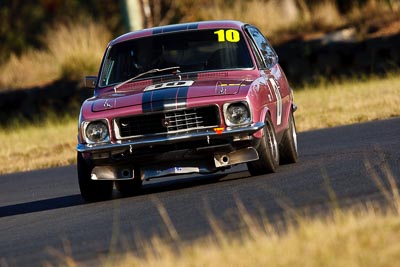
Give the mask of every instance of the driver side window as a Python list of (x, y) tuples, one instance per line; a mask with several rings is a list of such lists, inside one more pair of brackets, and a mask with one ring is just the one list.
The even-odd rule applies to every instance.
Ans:
[(247, 29), (249, 33), (252, 37), (266, 64), (267, 68), (271, 68), (275, 65), (276, 65), (278, 61), (278, 57), (276, 53), (268, 41), (258, 29), (252, 26), (251, 26), (247, 28)]

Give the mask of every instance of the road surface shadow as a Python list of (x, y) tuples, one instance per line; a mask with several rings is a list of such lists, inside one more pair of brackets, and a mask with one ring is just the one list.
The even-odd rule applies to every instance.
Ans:
[[(217, 173), (219, 174), (203, 175), (193, 175), (189, 177), (181, 178), (178, 176), (167, 179), (163, 178), (151, 180), (150, 183), (145, 182), (139, 194), (140, 195), (145, 195), (164, 192), (177, 190), (209, 184), (220, 182), (224, 178), (233, 175), (237, 173)], [(238, 172), (242, 174), (242, 178), (246, 177), (246, 173)], [(231, 177), (227, 180), (223, 180), (226, 181), (236, 179)]]
[(24, 214), (37, 212), (51, 210), (68, 207), (80, 205), (85, 203), (80, 194), (75, 194), (77, 195), (73, 195), (53, 198), (23, 203), (10, 205), (6, 206), (0, 207), (0, 218), (5, 217)]
[[(38, 212), (58, 209), (87, 204), (90, 204), (83, 199), (80, 194), (65, 196), (16, 204), (0, 207), (0, 218)], [(216, 183), (229, 175), (238, 176), (233, 173), (223, 173), (221, 174), (206, 175), (202, 176), (196, 175), (181, 179), (177, 178), (163, 179), (144, 185), (142, 189), (137, 195), (146, 195), (177, 190), (208, 184)], [(114, 189), (113, 199), (117, 199), (123, 197)], [(246, 177), (245, 173), (237, 172), (242, 176)], [(236, 177), (232, 177), (232, 179), (239, 179)]]

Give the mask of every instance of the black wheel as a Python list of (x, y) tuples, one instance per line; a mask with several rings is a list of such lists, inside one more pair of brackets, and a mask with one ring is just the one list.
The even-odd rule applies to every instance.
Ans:
[(112, 195), (113, 183), (112, 181), (101, 181), (91, 180), (91, 172), (94, 167), (90, 162), (85, 160), (82, 156), (82, 154), (78, 152), (77, 157), (77, 167), (79, 186), (82, 197), (87, 201), (97, 201), (106, 200), (110, 199)]
[(294, 163), (298, 161), (298, 157), (297, 134), (295, 120), (293, 114), (293, 112), (291, 112), (289, 118), (289, 126), (287, 130), (285, 132), (282, 139), (280, 146), (279, 145), (280, 159), (281, 163), (286, 164)]
[(142, 186), (142, 182), (140, 170), (139, 168), (135, 168), (134, 171), (134, 179), (131, 180), (117, 181), (115, 183), (117, 190), (124, 196), (130, 196), (135, 195), (139, 193)]
[(279, 153), (277, 141), (275, 132), (274, 127), (271, 120), (269, 116), (268, 116), (265, 123), (263, 136), (257, 149), (259, 155), (259, 159), (255, 161), (247, 163), (248, 169), (252, 176), (265, 174), (272, 173), (276, 171), (279, 165)]

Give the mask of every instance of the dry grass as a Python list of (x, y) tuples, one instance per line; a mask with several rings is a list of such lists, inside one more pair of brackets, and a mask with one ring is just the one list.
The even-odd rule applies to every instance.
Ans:
[(58, 78), (58, 71), (54, 64), (50, 64), (53, 60), (50, 54), (42, 51), (29, 51), (20, 57), (11, 54), (9, 61), (2, 67), (3, 74), (0, 77), (0, 87), (10, 89), (25, 87), (31, 87), (44, 85), (52, 82)]
[[(355, 2), (346, 14), (341, 14), (336, 5), (336, 1), (331, 0), (319, 1), (315, 1), (314, 4), (309, 4), (303, 0), (288, 1), (274, 0), (269, 0), (233, 1), (229, 4), (221, 0), (215, 0), (199, 8), (199, 17), (206, 20), (234, 19), (244, 21), (259, 26), (262, 31), (266, 34), (273, 43), (281, 43), (293, 37), (305, 36), (311, 33), (318, 33), (330, 31), (349, 25), (355, 25), (360, 28), (358, 36), (361, 39), (366, 38), (367, 32), (365, 22), (374, 18), (376, 23), (381, 20), (385, 20), (385, 17), (398, 16), (400, 9), (400, 5), (399, 1), (368, 0), (365, 5), (359, 5)], [(189, 19), (193, 19), (191, 15)]]
[[(240, 201), (236, 201), (243, 227), (240, 231), (233, 233), (224, 232), (216, 220), (210, 219), (210, 224), (214, 231), (214, 234), (191, 243), (181, 243), (178, 238), (171, 237), (175, 240), (172, 244), (155, 237), (152, 241), (144, 244), (144, 254), (139, 256), (134, 251), (123, 255), (112, 255), (104, 261), (104, 266), (141, 266), (145, 267), (158, 266), (242, 266), (278, 266), (282, 267), (303, 266), (315, 267), (326, 266), (373, 267), (398, 266), (400, 262), (400, 211), (399, 207), (400, 201), (395, 178), (387, 165), (382, 167), (383, 177), (377, 175), (377, 170), (371, 169), (370, 163), (366, 159), (365, 164), (367, 172), (376, 183), (382, 185), (381, 191), (386, 198), (385, 208), (375, 203), (357, 204), (347, 208), (340, 208), (338, 203), (333, 203), (334, 209), (322, 216), (309, 216), (307, 211), (288, 212), (285, 226), (279, 226), (279, 222), (273, 225), (266, 219), (260, 223), (247, 213)], [(382, 180), (388, 180), (390, 187), (383, 186)], [(164, 220), (168, 228), (174, 228), (168, 220)], [(163, 212), (163, 207), (158, 204), (160, 216)]]
[(193, 266), (280, 266), (284, 267), (301, 266), (317, 267), (324, 266), (346, 266), (351, 267), (356, 266), (371, 267), (396, 266), (400, 264), (400, 218), (398, 212), (390, 212), (385, 214), (372, 207), (368, 209), (345, 211), (339, 211), (324, 219), (320, 218), (312, 219), (302, 218), (297, 221), (295, 226), (290, 224), (285, 234), (279, 234), (271, 228), (267, 222), (257, 228), (248, 229), (241, 234), (223, 236), (218, 238), (212, 237), (198, 241), (190, 245), (178, 245), (178, 249), (159, 240), (155, 239), (150, 243), (145, 257), (139, 257), (132, 253), (120, 256), (118, 260), (105, 262), (104, 266), (162, 266), (166, 267)]
[(397, 75), (390, 75), (385, 78), (371, 78), (364, 81), (354, 80), (314, 86), (307, 86), (299, 91), (295, 91), (295, 101), (299, 107), (296, 117), (298, 128), (301, 131), (323, 128), (369, 121), (398, 116), (400, 115), (400, 83), (400, 77)]
[(321, 2), (315, 5), (316, 6), (311, 7), (310, 12), (312, 15), (308, 18), (309, 22), (310, 22), (322, 28), (335, 28), (345, 24), (346, 23), (346, 19), (340, 14), (334, 2)]
[(106, 46), (110, 40), (111, 36), (107, 29), (103, 26), (90, 21), (85, 23), (74, 23), (63, 25), (58, 25), (47, 32), (45, 38), (49, 48), (49, 52), (53, 57), (56, 65), (59, 66), (59, 76), (60, 78), (77, 80), (82, 78), (82, 73), (97, 73)]
[(47, 49), (42, 51), (28, 51), (20, 57), (12, 55), (7, 63), (2, 68), (2, 74), (0, 77), (0, 88), (5, 88), (9, 89), (18, 88), (27, 88), (47, 84), (60, 79), (67, 79), (78, 80), (82, 79), (82, 73), (97, 73), (105, 47), (110, 39), (110, 35), (107, 29), (103, 26), (90, 21), (62, 24), (49, 29), (44, 37), (44, 41), (47, 45)]
[[(252, 24), (257, 25), (266, 33), (274, 33), (278, 30), (288, 26), (287, 25), (296, 21), (297, 11), (296, 9), (292, 9), (294, 14), (288, 16), (285, 11), (283, 6), (282, 6), (275, 1), (269, 1), (265, 3), (261, 1), (254, 0), (250, 1), (234, 1), (233, 6), (227, 9), (226, 1), (214, 1), (211, 7), (203, 8), (200, 9), (200, 16), (207, 20), (216, 20), (225, 19), (242, 20)], [(285, 13), (285, 21), (281, 18)], [(213, 9), (213, 13), (209, 11)], [(275, 23), (271, 23), (272, 20)]]
[[(204, 0), (195, 13), (191, 12), (186, 17), (182, 17), (180, 21), (193, 20), (207, 20), (232, 19), (245, 21), (257, 25), (275, 43), (280, 43), (288, 39), (301, 36), (305, 37), (309, 33), (329, 31), (347, 25), (359, 25), (358, 34), (360, 38), (367, 33), (371, 18), (375, 21), (385, 20), (385, 18), (398, 17), (400, 9), (400, 1), (368, 0), (367, 4), (363, 6), (354, 4), (347, 15), (340, 14), (333, 0), (325, 0), (312, 5), (307, 3), (303, 0), (289, 1), (272, 0), (230, 1), (231, 3), (221, 0), (210, 1)], [(1, 66), (2, 72), (0, 76), (0, 89), (26, 88), (44, 85), (59, 79), (66, 79), (81, 80), (83, 73), (96, 73), (105, 47), (111, 36), (105, 26), (89, 21), (78, 19), (78, 21), (56, 25), (50, 28), (43, 37), (44, 42), (48, 47), (41, 51), (28, 51), (19, 57), (11, 55), (9, 61)], [(187, 4), (189, 9), (191, 1), (180, 1), (179, 5)]]
[(2, 143), (0, 150), (0, 162), (2, 162), (0, 169), (0, 174), (44, 168), (69, 165), (75, 163), (76, 157), (75, 149), (76, 145), (77, 127), (77, 122), (71, 119), (59, 122), (52, 119), (46, 123), (42, 123), (38, 125), (21, 125), (6, 129), (0, 130), (0, 140), (7, 140)]

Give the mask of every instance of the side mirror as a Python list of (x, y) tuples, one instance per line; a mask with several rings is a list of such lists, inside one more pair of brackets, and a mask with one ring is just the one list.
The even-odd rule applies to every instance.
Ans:
[(85, 76), (84, 79), (84, 87), (87, 88), (94, 89), (97, 81), (97, 76)]

